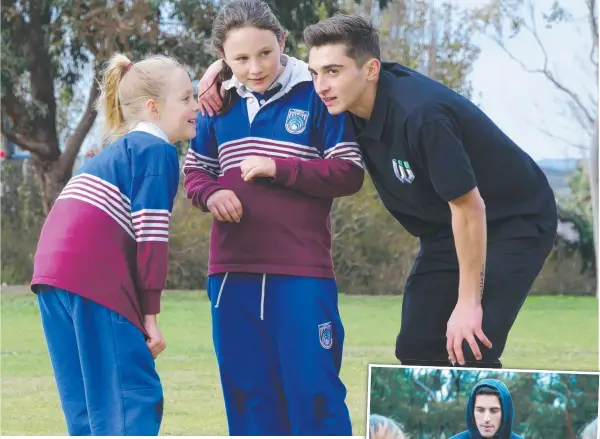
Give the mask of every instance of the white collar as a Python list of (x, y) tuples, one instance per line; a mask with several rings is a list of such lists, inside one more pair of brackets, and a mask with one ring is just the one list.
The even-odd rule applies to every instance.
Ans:
[(145, 132), (151, 134), (164, 140), (165, 142), (170, 143), (169, 139), (162, 129), (150, 122), (144, 121), (140, 121), (142, 122), (138, 122), (130, 132), (137, 131)]

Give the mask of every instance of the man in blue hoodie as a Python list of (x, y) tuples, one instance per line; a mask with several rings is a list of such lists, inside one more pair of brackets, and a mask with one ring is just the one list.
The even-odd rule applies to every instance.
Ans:
[(512, 399), (509, 391), (505, 384), (499, 380), (489, 379), (485, 379), (478, 382), (472, 391), (467, 405), (466, 416), (466, 422), (468, 430), (454, 436), (450, 439), (479, 439), (483, 438), (506, 439), (524, 439), (512, 431), (514, 414)]

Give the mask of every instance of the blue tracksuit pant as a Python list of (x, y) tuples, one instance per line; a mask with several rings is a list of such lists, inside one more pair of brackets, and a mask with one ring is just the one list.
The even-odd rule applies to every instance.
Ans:
[(120, 315), (83, 297), (52, 287), (45, 287), (37, 294), (43, 326), (62, 407), (66, 420), (69, 435), (158, 435), (163, 413), (163, 395), (161, 382), (155, 368), (155, 364), (141, 331)]
[(213, 339), (222, 383), (230, 435), (262, 435), (266, 436), (289, 435), (319, 436), (332, 435), (352, 435), (349, 413), (345, 403), (346, 389), (339, 376), (341, 366), (344, 332), (338, 310), (336, 280), (266, 274), (229, 273), (210, 276), (207, 288), (212, 310)]

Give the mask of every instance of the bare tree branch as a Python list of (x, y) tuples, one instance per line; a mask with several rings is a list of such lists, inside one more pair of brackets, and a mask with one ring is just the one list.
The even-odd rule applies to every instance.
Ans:
[(599, 36), (597, 18), (595, 14), (596, 8), (596, 0), (588, 0), (589, 18), (592, 31), (592, 37), (596, 39), (595, 44), (597, 45), (598, 41), (597, 40)]
[[(541, 74), (548, 80), (558, 89), (568, 96), (582, 114), (583, 114), (588, 125), (594, 123), (594, 117), (582, 102), (578, 95), (574, 91), (570, 89), (560, 81), (556, 79), (554, 75), (548, 68), (549, 58), (547, 51), (540, 37), (537, 27), (535, 17), (535, 8), (533, 2), (528, 2), (530, 19), (533, 25), (529, 26), (526, 22), (522, 21), (522, 27), (528, 31), (534, 38), (544, 57), (542, 68), (530, 68), (520, 59), (513, 55), (499, 36), (493, 36), (492, 38), (499, 46), (512, 60), (516, 62), (527, 72)], [(504, 12), (512, 19), (516, 19), (515, 15), (510, 11), (504, 8)], [(588, 0), (591, 2), (595, 2), (595, 0)]]
[(65, 149), (60, 158), (62, 172), (66, 172), (72, 169), (73, 165), (83, 143), (97, 116), (97, 112), (95, 108), (95, 104), (99, 94), (99, 88), (97, 83), (94, 78), (91, 85), (86, 108), (74, 132), (68, 137)]
[(596, 68), (596, 77), (598, 74), (598, 63), (594, 56), (597, 51), (598, 47), (598, 37), (599, 39), (597, 18), (595, 14), (596, 8), (596, 0), (588, 0), (587, 3), (589, 16), (588, 14), (591, 29), (592, 37), (592, 46), (590, 50), (589, 58), (592, 63)]
[(42, 155), (47, 154), (48, 150), (48, 145), (43, 142), (38, 142), (30, 138), (26, 138), (22, 135), (13, 131), (3, 125), (1, 130), (2, 134), (11, 142), (17, 145), (23, 149), (35, 154)]
[(587, 151), (588, 147), (574, 142), (573, 141), (572, 139), (568, 139), (561, 136), (559, 136), (548, 130), (544, 128), (540, 128), (540, 131), (547, 136), (551, 138), (555, 139), (564, 143), (567, 145), (580, 151)]
[(421, 387), (428, 395), (434, 402), (436, 400), (435, 395), (435, 391), (431, 389), (423, 383), (421, 382), (417, 376), (413, 375), (413, 379), (415, 383)]
[(535, 9), (534, 5), (532, 1), (527, 4), (529, 5), (530, 17), (532, 22), (532, 26), (530, 29), (526, 24), (525, 26), (531, 32), (535, 39), (538, 46), (542, 52), (544, 57), (544, 64), (543, 71), (544, 73), (548, 71), (548, 67), (549, 57), (545, 47), (544, 46), (539, 35), (537, 28), (535, 16)]

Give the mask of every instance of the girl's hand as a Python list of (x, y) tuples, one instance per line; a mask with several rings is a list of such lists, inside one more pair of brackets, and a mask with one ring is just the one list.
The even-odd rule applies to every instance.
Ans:
[(245, 181), (249, 181), (256, 177), (274, 178), (276, 173), (276, 165), (274, 160), (267, 157), (255, 156), (251, 156), (241, 162), (240, 166), (242, 173), (242, 177)]
[(206, 202), (206, 206), (216, 220), (226, 222), (234, 222), (239, 223), (243, 213), (242, 204), (234, 192), (226, 189), (221, 189), (210, 195)]
[(156, 315), (145, 315), (143, 323), (149, 338), (146, 343), (154, 359), (156, 359), (166, 348), (166, 342), (162, 334), (159, 329), (157, 324)]

